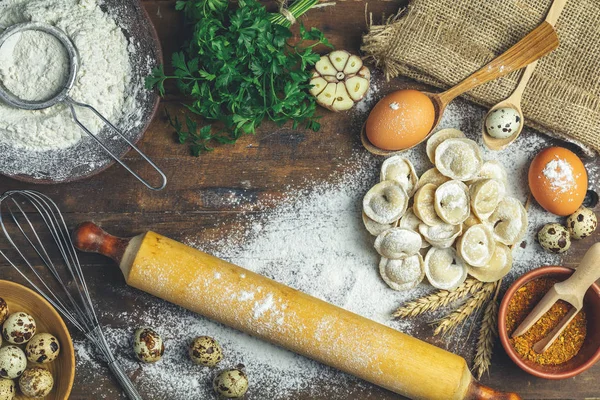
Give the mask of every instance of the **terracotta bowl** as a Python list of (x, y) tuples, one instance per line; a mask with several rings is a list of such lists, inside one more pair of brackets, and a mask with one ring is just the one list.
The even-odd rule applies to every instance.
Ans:
[[(75, 375), (75, 360), (73, 344), (68, 329), (60, 316), (52, 306), (38, 294), (23, 286), (9, 281), (0, 280), (0, 296), (7, 302), (10, 313), (19, 312), (25, 312), (33, 316), (37, 325), (37, 333), (47, 332), (55, 336), (59, 341), (61, 348), (60, 354), (56, 360), (43, 366), (51, 372), (55, 380), (54, 387), (49, 396), (43, 399), (48, 400), (67, 400), (71, 392)], [(25, 396), (17, 393), (16, 400), (27, 400)]]
[(596, 283), (588, 289), (584, 298), (584, 308), (587, 318), (587, 336), (581, 349), (577, 355), (565, 363), (553, 366), (542, 366), (527, 360), (523, 360), (514, 349), (509, 341), (509, 336), (506, 330), (506, 317), (509, 301), (518, 289), (531, 280), (542, 277), (556, 278), (562, 281), (566, 280), (574, 271), (566, 267), (552, 266), (546, 266), (528, 272), (515, 281), (505, 294), (499, 309), (498, 322), (499, 337), (504, 348), (510, 358), (522, 369), (532, 375), (543, 378), (556, 380), (570, 378), (591, 368), (600, 358), (600, 288)]

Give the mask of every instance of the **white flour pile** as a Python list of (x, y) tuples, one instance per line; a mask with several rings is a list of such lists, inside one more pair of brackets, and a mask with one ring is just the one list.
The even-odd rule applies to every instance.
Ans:
[[(73, 42), (80, 56), (80, 66), (76, 82), (70, 93), (71, 97), (80, 102), (92, 105), (110, 121), (117, 123), (126, 115), (134, 112), (136, 105), (135, 96), (129, 96), (132, 91), (132, 69), (129, 56), (127, 39), (112, 17), (103, 12), (95, 0), (3, 0), (0, 4), (0, 25), (9, 26), (19, 23), (33, 21), (51, 24), (65, 32)], [(47, 34), (37, 31), (28, 31), (14, 36), (0, 48), (0, 79), (11, 92), (25, 99), (37, 100), (50, 98), (62, 86), (67, 72), (66, 53), (58, 41)], [(76, 125), (67, 106), (60, 104), (44, 110), (34, 111), (14, 109), (0, 103), (0, 141), (15, 147), (35, 151), (43, 151), (66, 148), (79, 142), (85, 133)], [(103, 125), (90, 111), (78, 108), (77, 112), (80, 119), (91, 131), (97, 133)]]
[[(373, 239), (364, 229), (361, 219), (361, 198), (378, 178), (381, 161), (361, 150), (346, 164), (348, 173), (332, 178), (333, 183), (305, 185), (311, 189), (291, 190), (273, 210), (266, 204), (258, 207), (242, 195), (233, 195), (228, 199), (233, 209), (244, 209), (243, 204), (250, 204), (253, 211), (242, 215), (237, 224), (223, 226), (215, 240), (182, 238), (189, 244), (308, 293), (412, 335), (416, 335), (462, 355), (468, 360), (472, 360), (475, 334), (467, 340), (469, 327), (460, 328), (454, 337), (446, 339), (432, 338), (433, 329), (426, 324), (443, 314), (437, 313), (413, 320), (393, 321), (389, 319), (390, 312), (403, 302), (433, 290), (426, 282), (409, 292), (392, 291), (379, 277), (377, 255), (373, 247)], [(223, 346), (226, 356), (220, 367), (231, 367), (241, 363), (245, 365), (251, 384), (248, 400), (268, 399), (272, 400), (297, 398), (295, 393), (300, 392), (313, 398), (335, 400), (369, 393), (369, 387), (359, 380), (243, 334), (132, 289), (112, 289), (112, 295), (124, 303), (137, 305), (134, 312), (111, 315), (101, 303), (97, 306), (105, 315), (123, 322), (119, 325), (106, 328), (109, 340), (130, 374), (149, 399), (187, 400), (197, 398), (213, 398), (210, 382), (216, 371), (193, 365), (187, 357), (187, 345), (197, 334), (215, 337)], [(517, 144), (501, 154), (483, 150), (484, 159), (498, 159), (507, 169), (509, 182), (514, 182), (512, 195), (525, 201), (528, 163), (541, 148), (545, 147), (546, 139), (527, 129)], [(559, 262), (559, 257), (542, 251), (533, 238), (540, 225), (557, 220), (533, 203), (529, 210), (529, 230), (523, 247), (515, 249), (515, 264), (504, 286), (524, 272), (541, 265)], [(133, 359), (130, 342), (133, 330), (140, 325), (154, 326), (164, 337), (167, 349), (163, 360), (153, 365), (141, 365)], [(458, 127), (470, 137), (479, 140), (483, 110), (460, 101), (448, 109), (441, 127)], [(103, 379), (110, 379), (108, 371), (96, 360), (89, 343), (76, 342), (78, 368), (98, 370)], [(407, 154), (420, 174), (430, 167), (422, 145)], [(598, 174), (597, 168), (591, 163), (588, 167), (592, 189)], [(254, 312), (260, 314), (269, 306), (263, 302), (255, 305)], [(355, 114), (358, 126), (365, 115)], [(102, 386), (97, 379), (88, 386)], [(325, 394), (317, 390), (323, 387), (329, 388)], [(106, 398), (118, 398), (117, 391)], [(251, 187), (252, 182), (244, 182), (244, 187)], [(376, 94), (369, 101), (381, 96)]]

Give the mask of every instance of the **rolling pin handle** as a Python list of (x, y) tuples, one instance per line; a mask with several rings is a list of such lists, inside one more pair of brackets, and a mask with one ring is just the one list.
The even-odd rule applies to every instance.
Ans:
[(121, 238), (111, 235), (94, 223), (89, 221), (81, 224), (76, 228), (73, 234), (73, 242), (76, 248), (82, 251), (97, 253), (107, 256), (120, 263), (125, 250), (129, 243), (130, 239)]
[(483, 385), (474, 379), (473, 379), (469, 387), (467, 395), (465, 400), (521, 400), (521, 398), (518, 394), (514, 393), (499, 392)]

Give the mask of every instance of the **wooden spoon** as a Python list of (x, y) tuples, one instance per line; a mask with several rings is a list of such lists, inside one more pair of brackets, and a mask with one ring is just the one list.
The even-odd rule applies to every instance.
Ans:
[[(519, 137), (524, 125), (524, 119), (521, 107), (521, 101), (523, 93), (537, 65), (537, 60), (527, 66), (514, 92), (506, 99), (493, 106), (488, 112), (483, 123), (482, 135), (484, 144), (491, 150), (501, 150), (507, 147)], [(517, 130), (510, 136), (506, 138), (495, 138), (487, 133), (486, 127), (486, 121), (490, 113), (501, 108), (512, 108), (518, 113), (520, 120), (520, 124)], [(550, 25), (554, 26), (566, 4), (567, 0), (554, 0), (548, 13), (545, 20)]]
[[(441, 93), (422, 92), (432, 100), (435, 110), (435, 119), (432, 129), (417, 145), (428, 138), (438, 125), (448, 104), (454, 99), (460, 95), (482, 84), (524, 67), (540, 58), (558, 47), (558, 38), (554, 29), (548, 22), (543, 23), (506, 51), (476, 72), (455, 86)], [(407, 149), (395, 151), (382, 150), (370, 143), (363, 126), (361, 137), (364, 147), (372, 153), (385, 156), (399, 153)]]
[(558, 300), (562, 300), (572, 305), (573, 308), (566, 314), (560, 322), (546, 337), (542, 339), (533, 346), (534, 351), (538, 353), (542, 353), (547, 350), (563, 331), (582, 308), (584, 296), (589, 288), (596, 280), (600, 279), (600, 243), (596, 243), (589, 248), (576, 270), (570, 278), (562, 282), (556, 283), (540, 301), (520, 325), (516, 328), (511, 337), (516, 337), (521, 335), (528, 331)]

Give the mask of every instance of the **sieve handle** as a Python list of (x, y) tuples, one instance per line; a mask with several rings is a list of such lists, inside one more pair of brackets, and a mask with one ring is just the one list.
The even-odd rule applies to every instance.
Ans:
[(108, 364), (109, 368), (118, 381), (125, 393), (129, 400), (143, 400), (143, 399), (135, 387), (133, 383), (127, 375), (118, 360), (114, 360)]
[[(69, 97), (65, 99), (71, 110), (72, 115), (77, 125), (96, 141), (110, 157), (124, 168), (139, 181), (151, 190), (158, 191), (164, 189), (167, 183), (167, 178), (163, 171), (133, 143), (118, 129), (99, 112), (95, 108), (88, 104), (78, 102)], [(161, 180), (161, 186), (153, 186), (121, 160), (94, 134), (79, 120), (74, 106), (77, 106), (89, 109), (99, 118), (115, 132), (153, 168), (160, 176)]]

